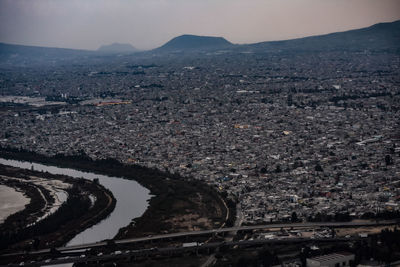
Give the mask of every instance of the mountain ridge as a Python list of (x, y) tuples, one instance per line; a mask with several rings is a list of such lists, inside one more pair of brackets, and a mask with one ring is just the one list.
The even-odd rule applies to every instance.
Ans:
[(390, 22), (386, 22), (374, 24), (368, 27), (344, 31), (298, 38), (285, 40), (269, 41), (244, 45), (247, 47), (256, 48), (265, 48), (270, 49), (279, 47), (279, 49), (290, 50), (299, 49), (297, 50), (309, 51), (313, 50), (317, 51), (326, 50), (337, 50), (341, 49), (352, 50), (359, 50), (370, 49), (375, 50), (396, 49), (400, 49), (400, 20)]
[(69, 61), (77, 59), (81, 59), (88, 56), (94, 55), (95, 51), (75, 49), (65, 48), (49, 47), (31, 46), (15, 44), (0, 43), (0, 63), (24, 66), (29, 65), (33, 63), (38, 64), (46, 64), (53, 63), (56, 61)]
[(99, 47), (96, 51), (98, 52), (107, 53), (129, 53), (138, 52), (139, 50), (135, 48), (135, 47), (128, 43), (120, 43), (114, 42), (114, 43), (107, 45), (103, 45)]
[[(187, 34), (178, 36), (172, 39), (161, 46), (152, 50), (146, 51), (152, 53), (162, 53), (185, 52), (227, 50), (234, 52), (250, 51), (257, 52), (287, 52), (291, 53), (296, 52), (342, 51), (388, 51), (400, 53), (400, 20), (395, 21), (379, 23), (363, 28), (345, 31), (286, 40), (271, 41), (248, 44), (234, 44), (221, 37), (191, 35)], [(56, 60), (70, 61), (72, 59), (78, 60), (84, 56), (93, 56), (105, 54), (110, 55), (121, 52), (105, 53), (100, 53), (97, 51), (78, 49), (32, 46), (2, 43), (0, 41), (0, 62), (9, 64), (18, 63), (27, 64), (34, 61), (43, 63)], [(126, 44), (121, 44), (115, 43), (108, 46), (122, 45), (122, 47), (127, 47)], [(133, 46), (129, 45), (129, 53), (134, 52), (140, 52), (132, 50)]]
[(206, 36), (193, 35), (189, 34), (186, 34), (175, 37), (160, 47), (153, 50), (158, 51), (190, 50), (200, 50), (217, 49), (230, 47), (234, 46), (233, 44), (222, 37)]

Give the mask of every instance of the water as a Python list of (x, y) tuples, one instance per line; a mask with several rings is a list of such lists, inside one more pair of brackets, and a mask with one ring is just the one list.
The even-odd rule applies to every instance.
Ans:
[(67, 168), (62, 168), (35, 163), (12, 160), (7, 160), (0, 157), (0, 164), (12, 166), (27, 169), (32, 169), (36, 171), (46, 171), (53, 174), (60, 174), (70, 176), (76, 178), (83, 178), (91, 180), (98, 178), (100, 183), (106, 188), (110, 190), (116, 199), (116, 206), (114, 210), (108, 217), (92, 227), (85, 230), (73, 238), (67, 245), (77, 245), (85, 243), (90, 243), (112, 238), (117, 234), (119, 229), (128, 225), (131, 221), (133, 219), (141, 216), (148, 207), (148, 201), (151, 196), (149, 190), (145, 188), (135, 181), (125, 179), (118, 177), (112, 177), (88, 172), (84, 172)]

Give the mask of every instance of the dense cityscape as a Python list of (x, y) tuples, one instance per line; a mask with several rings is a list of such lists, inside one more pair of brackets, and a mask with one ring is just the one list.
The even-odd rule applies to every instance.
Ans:
[(278, 0), (193, 1), (151, 0), (144, 1), (108, 0), (84, 1), (0, 0), (0, 266), (109, 267), (212, 267), (400, 267), (400, 0), (317, 1), (313, 0), (282, 1)]
[[(232, 53), (230, 50), (196, 55), (146, 58), (134, 57), (113, 60), (111, 64), (98, 63), (74, 65), (57, 65), (51, 68), (15, 70), (1, 76), (2, 106), (2, 119), (0, 123), (1, 146), (25, 149), (47, 155), (84, 153), (94, 159), (114, 158), (126, 163), (152, 167), (204, 181), (237, 200), (245, 224), (298, 220), (306, 221), (372, 217), (379, 213), (399, 210), (399, 193), (400, 120), (400, 57), (394, 54), (363, 52), (355, 53), (337, 52), (292, 54)], [(20, 107), (16, 109), (7, 108), (11, 102)]]

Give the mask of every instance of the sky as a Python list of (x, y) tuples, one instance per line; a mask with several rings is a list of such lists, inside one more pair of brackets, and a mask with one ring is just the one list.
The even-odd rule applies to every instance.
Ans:
[(158, 47), (175, 37), (184, 34), (215, 36), (221, 36), (234, 43), (252, 43), (264, 41), (281, 40), (367, 27), (376, 23), (400, 20), (400, 0), (0, 0), (0, 42), (29, 45), (83, 49), (95, 50), (102, 45), (115, 42), (128, 43), (139, 49), (150, 49)]

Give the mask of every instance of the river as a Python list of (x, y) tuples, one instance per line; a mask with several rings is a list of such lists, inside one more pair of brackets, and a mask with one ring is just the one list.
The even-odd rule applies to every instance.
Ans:
[(125, 179), (118, 177), (114, 177), (87, 172), (66, 168), (57, 167), (23, 161), (9, 160), (0, 158), (0, 164), (38, 171), (48, 172), (52, 174), (61, 174), (76, 178), (83, 178), (91, 180), (98, 178), (100, 183), (106, 188), (110, 190), (116, 199), (116, 206), (113, 212), (106, 218), (97, 224), (83, 231), (73, 238), (67, 245), (77, 245), (85, 243), (90, 243), (112, 238), (118, 233), (119, 229), (129, 224), (133, 219), (141, 216), (148, 207), (148, 201), (151, 196), (149, 190), (145, 188), (135, 181)]

